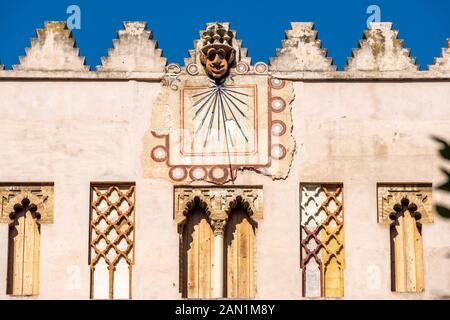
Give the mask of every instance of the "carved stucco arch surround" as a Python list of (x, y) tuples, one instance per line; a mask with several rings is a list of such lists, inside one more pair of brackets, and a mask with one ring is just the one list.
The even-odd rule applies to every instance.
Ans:
[(398, 184), (388, 185), (382, 184), (378, 185), (378, 223), (386, 225), (390, 225), (393, 221), (388, 217), (394, 210), (394, 205), (401, 202), (402, 198), (406, 198), (417, 206), (417, 212), (420, 212), (421, 216), (418, 222), (422, 224), (430, 224), (434, 222), (432, 202), (432, 189), (431, 184), (421, 183), (423, 184)]
[(37, 208), (36, 210), (40, 215), (36, 222), (40, 224), (52, 224), (54, 219), (53, 204), (54, 201), (53, 196), (53, 185), (40, 185), (36, 186), (16, 185), (11, 185), (7, 186), (0, 186), (0, 198), (1, 202), (0, 223), (11, 223), (12, 220), (10, 215), (15, 212), (14, 205), (22, 203), (22, 200), (26, 198), (30, 201), (30, 205), (34, 204)]
[(200, 202), (200, 206), (204, 209), (215, 231), (224, 226), (232, 210), (238, 203), (242, 203), (250, 218), (257, 223), (263, 218), (263, 191), (262, 186), (217, 187), (209, 186), (204, 187), (200, 186), (174, 186), (174, 219), (179, 227), (182, 227), (185, 223), (190, 210), (195, 204), (196, 200)]
[[(45, 211), (46, 212), (44, 203), (36, 196), (32, 194), (28, 194), (23, 192), (11, 199), (5, 207), (5, 211), (10, 213), (10, 217), (16, 210), (16, 205), (19, 204), (23, 204), (24, 200), (27, 199), (29, 200), (29, 204), (26, 209), (28, 211), (35, 211), (40, 214), (36, 220), (37, 223), (41, 223), (42, 214), (43, 212), (45, 216)], [(31, 209), (33, 205), (36, 209), (35, 210)], [(12, 223), (12, 218), (11, 221)]]

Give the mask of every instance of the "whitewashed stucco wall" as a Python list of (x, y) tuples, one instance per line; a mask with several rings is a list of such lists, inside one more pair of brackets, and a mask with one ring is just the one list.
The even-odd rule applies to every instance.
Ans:
[[(299, 223), (299, 182), (343, 182), (345, 207), (345, 298), (399, 299), (404, 298), (437, 298), (450, 294), (450, 257), (450, 223), (436, 215), (434, 225), (424, 225), (425, 293), (409, 295), (390, 292), (390, 256), (388, 228), (377, 224), (377, 182), (431, 182), (435, 186), (444, 180), (439, 168), (442, 163), (438, 156), (438, 147), (429, 136), (433, 134), (450, 139), (450, 82), (441, 81), (366, 81), (323, 81), (319, 82), (296, 82), (295, 87), (296, 98), (293, 105), (294, 133), (297, 144), (297, 150), (288, 179), (275, 181), (253, 172), (241, 172), (234, 184), (264, 185), (264, 218), (257, 231), (257, 299), (301, 299), (301, 287)], [(55, 224), (42, 226), (41, 248), (40, 295), (30, 299), (89, 299), (88, 237), (89, 225), (89, 182), (118, 181), (136, 181), (136, 263), (133, 269), (133, 299), (175, 299), (180, 297), (178, 290), (178, 237), (176, 224), (173, 220), (173, 186), (167, 181), (142, 178), (140, 161), (143, 135), (149, 127), (152, 106), (160, 90), (160, 83), (138, 81), (0, 80), (0, 182), (55, 182)], [(6, 279), (8, 226), (4, 224), (0, 226), (0, 279), (0, 299), (6, 299)], [(443, 200), (440, 192), (433, 192), (434, 202)]]

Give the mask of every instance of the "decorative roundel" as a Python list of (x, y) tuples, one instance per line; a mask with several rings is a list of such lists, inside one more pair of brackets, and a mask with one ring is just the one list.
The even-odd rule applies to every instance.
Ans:
[(202, 180), (206, 178), (207, 173), (205, 169), (205, 168), (199, 166), (191, 168), (189, 174), (191, 179), (194, 180)]
[(286, 149), (283, 145), (279, 144), (273, 144), (271, 148), (271, 155), (273, 159), (279, 160), (283, 159), (286, 155)]
[(187, 171), (184, 167), (178, 166), (174, 166), (176, 167), (172, 167), (169, 172), (169, 175), (171, 179), (177, 181), (181, 181), (185, 179), (187, 175)]
[(237, 73), (241, 74), (246, 73), (249, 71), (249, 66), (244, 62), (240, 62), (236, 65), (236, 69)]
[(267, 64), (266, 64), (262, 62), (259, 62), (255, 64), (254, 68), (255, 72), (260, 74), (265, 73), (267, 72), (268, 68)]
[(282, 98), (278, 97), (273, 97), (271, 100), (271, 105), (272, 111), (277, 113), (281, 112), (285, 109), (286, 105), (286, 103)]
[(166, 147), (161, 145), (158, 145), (152, 149), (151, 154), (152, 159), (157, 162), (162, 162), (166, 160), (168, 156), (168, 153)]
[(283, 80), (276, 78), (272, 78), (270, 81), (271, 87), (275, 89), (280, 89), (284, 87), (285, 83)]
[(193, 63), (189, 64), (186, 68), (187, 72), (191, 75), (197, 75), (199, 72), (199, 68), (197, 64)]
[(215, 166), (214, 168), (213, 166), (209, 172), (209, 175), (210, 179), (217, 182), (221, 182), (225, 181), (228, 177), (228, 170), (226, 167), (220, 166)]
[(279, 120), (273, 120), (271, 126), (271, 134), (274, 136), (282, 136), (286, 131), (286, 127), (285, 123)]

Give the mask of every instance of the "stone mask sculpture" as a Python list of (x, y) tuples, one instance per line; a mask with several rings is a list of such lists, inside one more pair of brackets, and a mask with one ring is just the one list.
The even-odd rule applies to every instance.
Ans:
[(219, 80), (226, 76), (235, 58), (235, 49), (232, 47), (231, 42), (233, 37), (233, 33), (225, 28), (220, 24), (215, 24), (206, 30), (201, 37), (203, 42), (200, 55), (201, 61), (205, 68), (207, 74), (212, 78), (216, 80)]

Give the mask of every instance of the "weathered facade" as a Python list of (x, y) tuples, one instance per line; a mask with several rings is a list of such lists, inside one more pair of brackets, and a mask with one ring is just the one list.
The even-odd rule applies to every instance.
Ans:
[(450, 223), (435, 213), (434, 204), (449, 202), (435, 187), (444, 181), (438, 149), (431, 136), (450, 138), (450, 41), (427, 71), (420, 71), (390, 23), (372, 23), (343, 71), (339, 72), (320, 44), (312, 23), (293, 23), (271, 63), (252, 62), (236, 33), (228, 23), (208, 23), (182, 66), (168, 63), (143, 22), (126, 22), (101, 65), (90, 72), (63, 22), (46, 22), (13, 70), (0, 70), (0, 198), (0, 239), (4, 244), (0, 253), (0, 298), (5, 299), (120, 299), (240, 298), (253, 299), (309, 299), (313, 298), (368, 299), (437, 299), (450, 295), (449, 259)]

